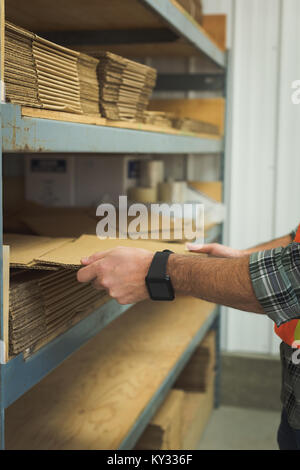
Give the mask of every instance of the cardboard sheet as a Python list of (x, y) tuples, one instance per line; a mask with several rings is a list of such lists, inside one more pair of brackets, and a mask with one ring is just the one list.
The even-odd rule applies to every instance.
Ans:
[(136, 240), (124, 239), (126, 240), (116, 239), (100, 240), (97, 236), (89, 235), (83, 235), (77, 239), (65, 244), (35, 258), (35, 262), (41, 265), (46, 264), (62, 266), (73, 268), (81, 266), (81, 258), (88, 256), (96, 252), (108, 250), (120, 246), (141, 248), (149, 250), (154, 252), (169, 249), (177, 253), (186, 254), (185, 247), (183, 244), (173, 243), (166, 243), (148, 240)]
[(40, 237), (31, 235), (9, 234), (4, 234), (3, 239), (5, 244), (10, 246), (10, 264), (13, 268), (14, 266), (23, 267), (29, 267), (35, 264), (34, 260), (52, 250), (68, 243), (73, 239), (66, 238), (58, 238)]

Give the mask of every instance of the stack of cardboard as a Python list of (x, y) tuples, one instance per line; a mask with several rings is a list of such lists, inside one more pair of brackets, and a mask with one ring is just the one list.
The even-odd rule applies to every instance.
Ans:
[[(100, 240), (94, 235), (83, 235), (77, 239), (69, 238), (55, 238), (16, 234), (4, 234), (4, 244), (10, 246), (10, 261), (11, 273), (9, 319), (9, 342), (11, 355), (26, 351), (29, 354), (64, 331), (107, 301), (109, 297), (106, 291), (95, 290), (90, 284), (81, 284), (77, 282), (76, 272), (81, 265), (81, 259), (95, 252), (102, 251), (122, 245), (130, 247), (134, 246), (148, 249), (154, 252), (169, 247), (166, 243), (146, 241), (120, 240), (116, 239)], [(184, 246), (180, 244), (172, 244), (172, 251), (184, 253)]]
[(163, 128), (169, 128), (173, 126), (173, 121), (174, 115), (171, 113), (161, 111), (146, 111), (144, 114), (144, 123), (154, 125)]
[(186, 117), (180, 117), (176, 115), (176, 113), (164, 111), (146, 111), (144, 114), (144, 123), (150, 124), (164, 128), (172, 128), (180, 130), (184, 132), (198, 133), (215, 135), (219, 135), (220, 130), (218, 126), (216, 125), (199, 120)]
[(156, 81), (156, 71), (152, 68), (135, 62), (109, 52), (103, 52), (100, 56), (100, 63), (98, 68), (98, 72), (100, 88), (100, 107), (102, 115), (108, 119), (117, 120), (129, 120), (142, 121), (144, 112), (148, 105), (150, 96)]
[(82, 113), (80, 101), (80, 92), (78, 70), (78, 61), (79, 53), (45, 40), (32, 33), (10, 23), (6, 21), (5, 28), (5, 72), (6, 98), (13, 103), (56, 110), (78, 113)]
[(55, 44), (6, 21), (5, 28), (5, 73), (6, 97), (8, 101), (17, 104), (75, 113), (100, 114), (99, 107), (104, 117), (114, 120), (129, 120), (142, 122), (144, 113), (148, 105), (150, 97), (156, 81), (156, 73), (155, 69), (108, 52), (100, 53), (100, 60)]
[(33, 106), (34, 107), (41, 107), (42, 105), (38, 97), (37, 75), (32, 50), (32, 43), (34, 38), (34, 34), (27, 31), (22, 28), (6, 22), (5, 27), (5, 90), (7, 99), (16, 104)]
[(174, 119), (173, 123), (173, 127), (177, 129), (179, 129), (184, 132), (202, 133), (207, 134), (218, 135), (219, 133), (219, 127), (213, 124), (198, 120), (184, 117), (186, 118), (178, 118)]
[(78, 284), (75, 270), (64, 269), (59, 265), (53, 266), (36, 262), (39, 257), (55, 250), (59, 247), (66, 246), (74, 240), (70, 238), (53, 238), (14, 234), (4, 234), (4, 242), (10, 246), (10, 262), (11, 270), (10, 293), (9, 322), (9, 346), (11, 355), (28, 350), (35, 350), (58, 335), (99, 306), (106, 302), (109, 298), (105, 291), (97, 291), (89, 284)]
[(80, 101), (80, 92), (78, 70), (78, 53), (69, 49), (63, 47), (41, 38), (35, 35), (33, 42), (33, 55), (36, 67), (38, 88), (38, 95), (43, 108), (78, 113), (82, 113)]
[(85, 54), (81, 53), (79, 57), (78, 66), (79, 77), (80, 83), (80, 92), (81, 104), (83, 112), (87, 114), (100, 114), (99, 103), (99, 86), (97, 73), (97, 69), (99, 62), (99, 60)]
[(9, 346), (11, 355), (26, 351), (28, 348), (32, 350), (51, 340), (108, 300), (108, 296), (104, 290), (99, 292), (89, 284), (81, 284), (77, 282), (76, 274), (73, 270), (62, 269), (58, 271), (26, 270), (16, 270), (11, 276), (9, 323)]

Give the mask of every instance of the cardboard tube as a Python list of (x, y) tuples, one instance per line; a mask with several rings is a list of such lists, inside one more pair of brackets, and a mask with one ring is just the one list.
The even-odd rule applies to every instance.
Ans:
[(165, 183), (160, 183), (158, 186), (158, 200), (162, 202), (183, 203), (185, 199), (185, 194), (186, 182), (163, 182)]
[(164, 181), (164, 162), (160, 160), (148, 160), (144, 161), (141, 161), (140, 172), (141, 170), (140, 179), (140, 183), (142, 187), (154, 188), (160, 183)]

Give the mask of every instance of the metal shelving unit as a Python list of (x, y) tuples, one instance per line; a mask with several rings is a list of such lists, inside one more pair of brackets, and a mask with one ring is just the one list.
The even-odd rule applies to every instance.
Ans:
[(159, 2), (156, 0), (141, 0), (153, 10), (175, 31), (183, 38), (193, 45), (196, 49), (201, 51), (215, 63), (222, 68), (226, 66), (226, 56), (210, 39), (203, 29), (191, 22), (189, 18), (180, 11), (172, 1), (168, 0), (160, 0)]
[[(141, 130), (61, 121), (23, 116), (19, 106), (0, 102), (0, 171), (2, 171), (2, 153), (50, 152), (121, 153), (138, 153), (181, 154), (222, 153), (224, 148), (222, 139), (199, 137)], [(4, 449), (4, 425), (5, 409), (32, 387), (113, 320), (124, 313), (130, 306), (122, 306), (112, 300), (42, 348), (27, 359), (21, 354), (5, 363), (0, 362), (0, 445)], [(190, 43), (196, 50), (200, 51), (225, 72), (226, 55), (219, 50), (203, 31), (178, 9), (172, 0), (139, 0), (143, 5), (162, 20), (178, 35)], [(217, 308), (199, 331), (182, 356), (167, 377), (127, 436), (123, 440), (120, 448), (127, 449), (133, 446), (156, 411), (198, 344), (210, 328), (215, 328), (219, 333), (219, 309)], [(0, 346), (3, 347), (3, 311), (2, 226), (2, 173), (1, 176), (0, 206), (1, 280), (1, 339)], [(206, 241), (220, 240), (222, 228), (218, 226), (211, 229), (207, 234)], [(218, 400), (219, 341), (217, 348), (216, 404)]]

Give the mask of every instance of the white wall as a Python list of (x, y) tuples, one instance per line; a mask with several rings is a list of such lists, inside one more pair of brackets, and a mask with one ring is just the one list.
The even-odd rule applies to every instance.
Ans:
[[(300, 107), (291, 103), (291, 84), (293, 80), (300, 79), (300, 35), (299, 27), (300, 11), (300, 0), (233, 0), (232, 6), (230, 0), (204, 0), (204, 13), (220, 13), (225, 12), (230, 15), (232, 27), (232, 49), (231, 56), (232, 76), (231, 117), (229, 133), (231, 140), (227, 156), (226, 177), (227, 184), (226, 199), (229, 209), (229, 217), (225, 229), (225, 239), (227, 243), (238, 248), (250, 246), (286, 233), (294, 227), (300, 219), (299, 203), (300, 199), (300, 186), (298, 182), (300, 174)], [(277, 353), (279, 344), (274, 335), (272, 322), (264, 317), (228, 309), (223, 320), (223, 347), (230, 351)]]
[[(284, 0), (282, 6), (281, 27), (279, 89), (278, 102), (278, 120), (277, 118), (278, 129), (276, 145), (277, 149), (275, 165), (276, 165), (276, 173), (274, 193), (274, 232), (277, 237), (286, 231), (289, 227), (297, 225), (300, 220), (300, 210), (299, 206), (300, 196), (300, 106), (292, 103), (291, 98), (291, 83), (295, 80), (300, 80), (300, 30), (299, 26), (300, 16), (300, 0)], [(277, 352), (279, 340), (274, 334), (272, 337), (272, 352)]]

